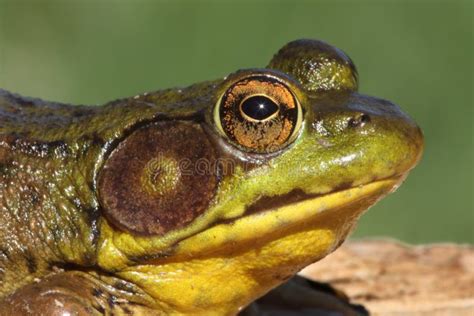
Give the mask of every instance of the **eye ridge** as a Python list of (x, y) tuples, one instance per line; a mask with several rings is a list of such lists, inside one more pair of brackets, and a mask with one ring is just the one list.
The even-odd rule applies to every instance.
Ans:
[(239, 109), (242, 115), (246, 120), (254, 122), (263, 122), (268, 121), (272, 119), (278, 115), (280, 111), (280, 107), (276, 101), (268, 95), (262, 94), (254, 94), (244, 98), (239, 105)]

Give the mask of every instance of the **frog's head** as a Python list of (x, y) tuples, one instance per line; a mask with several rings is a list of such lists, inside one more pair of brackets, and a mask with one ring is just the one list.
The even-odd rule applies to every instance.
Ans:
[(107, 157), (98, 177), (99, 198), (106, 218), (102, 223), (98, 263), (101, 267), (139, 285), (162, 304), (184, 311), (213, 309), (223, 311), (232, 311), (280, 283), (305, 266), (325, 256), (340, 245), (362, 212), (388, 193), (396, 189), (419, 160), (423, 146), (422, 134), (417, 125), (392, 102), (357, 94), (357, 73), (352, 62), (342, 51), (320, 41), (300, 40), (288, 44), (277, 53), (266, 68), (239, 71), (218, 82), (205, 83), (181, 91), (187, 95), (175, 104), (181, 110), (152, 122), (142, 123), (120, 140)]

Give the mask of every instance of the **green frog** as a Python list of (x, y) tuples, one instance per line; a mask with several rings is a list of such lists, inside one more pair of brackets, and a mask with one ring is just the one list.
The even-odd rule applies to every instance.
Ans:
[(233, 315), (257, 310), (251, 303), (274, 289), (289, 290), (283, 285), (304, 267), (328, 255), (342, 243), (365, 210), (398, 187), (419, 160), (423, 149), (423, 137), (420, 128), (399, 107), (388, 101), (358, 93), (358, 74), (352, 61), (344, 52), (320, 40), (297, 40), (286, 45), (275, 54), (266, 68), (240, 70), (221, 79), (194, 84), (186, 88), (161, 90), (114, 101), (101, 106), (75, 106), (23, 97), (0, 89), (0, 315), (53, 315)]

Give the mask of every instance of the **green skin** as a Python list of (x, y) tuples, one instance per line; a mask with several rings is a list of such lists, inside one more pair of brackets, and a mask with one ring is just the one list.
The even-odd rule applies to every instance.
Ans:
[[(111, 102), (99, 107), (67, 105), (22, 97), (0, 89), (0, 295), (7, 298), (0, 306), (7, 310), (26, 297), (33, 300), (36, 294), (27, 286), (55, 271), (80, 271), (82, 279), (84, 286), (106, 288), (108, 302), (93, 312), (107, 312), (111, 298), (125, 297), (136, 304), (147, 305), (151, 298), (132, 284), (122, 281), (127, 290), (119, 289), (121, 280), (98, 264), (97, 253), (101, 237), (101, 222), (105, 220), (97, 186), (97, 180), (110, 152), (138, 126), (143, 126), (144, 122), (174, 121), (178, 120), (196, 122), (203, 128), (218, 157), (231, 158), (241, 164), (250, 161), (251, 168), (243, 169), (247, 176), (224, 175), (220, 183), (234, 199), (225, 201), (220, 192), (213, 203), (232, 210), (236, 203), (251, 205), (260, 196), (280, 196), (302, 189), (307, 194), (323, 194), (395, 176), (403, 178), (419, 159), (423, 144), (421, 131), (412, 120), (395, 105), (387, 101), (357, 94), (357, 73), (349, 58), (339, 50), (318, 41), (301, 40), (290, 43), (275, 56), (266, 69), (244, 70), (223, 79), (195, 84), (187, 88), (163, 90)], [(223, 91), (238, 77), (254, 73), (271, 74), (284, 79), (293, 88), (304, 109), (303, 125), (296, 139), (274, 154), (262, 155), (248, 152), (228, 141), (215, 127), (213, 109)], [(49, 312), (48, 301), (37, 301), (38, 306)], [(65, 304), (72, 309), (76, 306), (82, 307), (80, 300)], [(57, 286), (57, 280), (49, 280), (44, 287)], [(370, 121), (360, 122), (363, 114), (370, 117)], [(90, 292), (78, 293), (74, 296), (90, 296)], [(92, 310), (85, 308), (80, 310), (86, 314)], [(217, 217), (210, 217), (209, 222), (215, 221)], [(176, 239), (186, 238), (177, 234)], [(160, 253), (166, 253), (166, 249), (160, 249)]]

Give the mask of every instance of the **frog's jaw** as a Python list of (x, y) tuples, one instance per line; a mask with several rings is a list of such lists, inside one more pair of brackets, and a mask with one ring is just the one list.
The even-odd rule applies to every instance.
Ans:
[(364, 210), (398, 186), (402, 178), (379, 181), (362, 186), (321, 196), (289, 205), (240, 218), (230, 223), (220, 224), (187, 239), (178, 244), (172, 257), (149, 264), (132, 267), (119, 272), (119, 276), (138, 285), (156, 299), (160, 309), (169, 312), (196, 314), (202, 313), (208, 315), (211, 311), (218, 315), (235, 313), (241, 308), (279, 284), (308, 264), (318, 260), (334, 250), (344, 239)]

